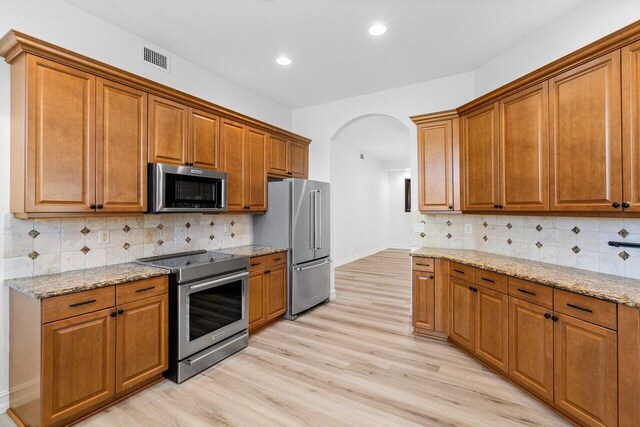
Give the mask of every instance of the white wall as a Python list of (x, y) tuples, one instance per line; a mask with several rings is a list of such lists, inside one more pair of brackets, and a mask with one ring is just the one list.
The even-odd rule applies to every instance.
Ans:
[[(169, 86), (286, 129), (291, 128), (291, 111), (273, 101), (183, 59), (171, 53), (171, 74), (147, 66), (140, 61), (140, 38), (59, 0), (1, 0), (0, 5), (0, 37), (10, 29), (14, 29)], [(0, 184), (7, 188), (9, 180), (9, 72), (10, 68), (3, 60), (0, 64)], [(4, 287), (0, 291), (0, 414), (8, 407), (8, 292)], [(0, 194), (0, 229), (4, 229), (4, 216), (9, 210), (9, 193), (3, 190)], [(0, 239), (0, 253), (4, 253), (2, 237)], [(4, 278), (0, 264), (0, 281)]]
[(367, 156), (364, 160), (360, 158), (360, 152), (353, 149), (346, 143), (336, 142), (331, 155), (331, 174), (332, 238), (331, 247), (334, 264), (338, 266), (386, 248), (388, 237), (389, 214), (388, 210), (389, 196), (388, 179), (380, 160)]
[(389, 228), (388, 233), (388, 244), (390, 247), (403, 248), (409, 248), (411, 241), (411, 213), (404, 210), (405, 200), (404, 196), (405, 192), (405, 179), (411, 177), (411, 171), (399, 171), (387, 171), (389, 197), (388, 206), (388, 224)]
[(538, 31), (480, 67), (475, 72), (475, 96), (480, 96), (563, 56), (572, 52), (617, 30), (640, 19), (640, 0), (590, 0), (559, 19), (549, 24)]

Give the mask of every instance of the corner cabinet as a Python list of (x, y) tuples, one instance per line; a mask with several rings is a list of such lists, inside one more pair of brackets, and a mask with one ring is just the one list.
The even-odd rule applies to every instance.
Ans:
[(168, 310), (167, 277), (154, 278), (39, 300), (32, 298), (11, 288), (10, 295), (11, 320), (10, 339), (10, 415), (26, 425), (43, 426), (59, 426), (73, 423), (161, 379), (168, 366)]
[(270, 135), (267, 148), (267, 172), (269, 176), (285, 178), (289, 177), (298, 178), (308, 178), (308, 144), (295, 141), (280, 136)]
[(451, 111), (427, 115), (410, 117), (418, 127), (418, 204), (420, 212), (447, 211), (460, 210), (459, 163), (459, 150), (458, 117), (456, 113)]

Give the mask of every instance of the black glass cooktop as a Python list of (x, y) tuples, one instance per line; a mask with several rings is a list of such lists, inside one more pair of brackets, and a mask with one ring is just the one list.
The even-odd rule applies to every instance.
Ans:
[(186, 268), (190, 266), (194, 266), (219, 262), (235, 258), (236, 256), (213, 251), (206, 251), (198, 251), (165, 255), (156, 257), (142, 258), (137, 261), (141, 263), (169, 269)]

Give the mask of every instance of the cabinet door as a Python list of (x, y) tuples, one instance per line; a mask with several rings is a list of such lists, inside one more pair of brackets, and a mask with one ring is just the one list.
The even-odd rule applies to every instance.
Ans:
[(42, 336), (43, 343), (42, 396), (43, 424), (65, 424), (72, 419), (90, 411), (113, 398), (115, 394), (115, 353), (116, 345), (115, 338), (116, 318), (111, 316), (115, 309), (107, 309), (43, 325)]
[(629, 204), (624, 210), (636, 212), (640, 210), (640, 41), (622, 48), (622, 92), (623, 146), (623, 185), (624, 195), (623, 202)]
[(219, 117), (206, 112), (193, 109), (189, 109), (189, 162), (198, 167), (218, 170), (220, 165), (219, 140)]
[(153, 297), (118, 306), (117, 326), (116, 381), (116, 392), (118, 393), (128, 390), (165, 371), (168, 367), (168, 295)]
[(497, 104), (492, 104), (472, 112), (462, 117), (461, 121), (463, 141), (462, 145), (464, 170), (463, 179), (464, 209), (477, 211), (484, 210), (496, 210), (495, 206), (499, 205), (499, 144), (498, 121), (498, 109)]
[(287, 177), (290, 171), (290, 143), (285, 139), (273, 136), (269, 136), (268, 155), (267, 154), (268, 161), (268, 174), (273, 175)]
[(549, 309), (514, 298), (509, 297), (509, 376), (520, 385), (548, 402), (553, 402), (553, 323), (551, 319), (552, 314)]
[(475, 320), (475, 314), (474, 293), (471, 289), (473, 286), (468, 283), (450, 276), (450, 315), (449, 338), (460, 346), (471, 352), (474, 352)]
[(259, 270), (250, 272), (249, 283), (249, 308), (248, 319), (249, 323), (248, 328), (250, 333), (260, 328), (267, 320), (265, 297), (265, 290), (267, 285), (264, 270)]
[(26, 202), (27, 212), (92, 212), (95, 201), (95, 105), (95, 77), (87, 73), (40, 58), (28, 55), (28, 120)]
[(151, 95), (149, 98), (149, 158), (151, 163), (162, 163), (178, 165), (184, 165), (188, 160), (188, 124), (189, 120), (188, 107), (172, 101)]
[(452, 151), (453, 145), (451, 120), (445, 120), (420, 126), (418, 142), (418, 165), (419, 211), (433, 211), (450, 210), (454, 208), (453, 191), (453, 168)]
[(276, 267), (272, 267), (267, 275), (267, 280), (268, 282), (266, 291), (267, 295), (267, 319), (270, 320), (281, 316), (286, 312), (287, 296), (287, 287), (286, 264), (281, 265)]
[(617, 426), (618, 396), (617, 365), (617, 334), (613, 331), (566, 315), (556, 314), (558, 319), (554, 328), (554, 344), (555, 402), (557, 406), (586, 425), (597, 426)]
[(308, 152), (309, 148), (307, 144), (291, 141), (290, 144), (290, 151), (289, 162), (290, 160), (289, 172), (291, 172), (291, 176), (298, 178), (308, 178)]
[(245, 139), (245, 163), (245, 174), (244, 178), (245, 188), (245, 204), (248, 210), (255, 211), (267, 211), (267, 187), (266, 164), (266, 153), (267, 133), (247, 127)]
[(549, 146), (548, 109), (548, 82), (543, 83), (518, 93), (500, 102), (500, 180), (501, 202), (505, 210), (526, 211), (532, 210), (539, 211), (549, 210)]
[(477, 286), (475, 301), (475, 353), (478, 357), (502, 372), (506, 373), (508, 370), (508, 296), (499, 292), (485, 288), (481, 286)]
[(615, 51), (572, 69), (550, 80), (549, 89), (551, 142), (550, 151), (551, 155), (550, 178), (551, 210), (562, 211), (617, 211), (611, 204), (622, 203), (621, 131), (620, 113), (621, 97), (620, 68), (620, 51)]
[(222, 170), (227, 173), (227, 202), (229, 211), (244, 211), (244, 170), (245, 166), (244, 155), (244, 133), (245, 129), (244, 125), (227, 120), (222, 120), (220, 127), (220, 146), (222, 162)]
[(433, 273), (413, 271), (413, 302), (412, 306), (413, 322), (413, 326), (419, 328), (427, 330), (435, 330), (435, 281)]
[(97, 192), (96, 203), (102, 212), (146, 212), (147, 194), (147, 93), (101, 78), (97, 79), (97, 143), (96, 147), (97, 157)]

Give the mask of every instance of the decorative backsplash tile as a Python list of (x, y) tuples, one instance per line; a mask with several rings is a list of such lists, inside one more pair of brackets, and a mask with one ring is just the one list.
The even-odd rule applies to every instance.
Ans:
[[(4, 236), (3, 271), (5, 279), (52, 273), (129, 262), (141, 257), (203, 249), (211, 250), (252, 244), (252, 217), (248, 214), (230, 215), (180, 214), (147, 215), (135, 217), (94, 218), (90, 217), (56, 220), (20, 220), (7, 213), (4, 219)], [(103, 243), (99, 236), (106, 231), (109, 237), (108, 243)]]
[[(457, 249), (471, 249), (545, 262), (640, 279), (640, 249), (628, 248), (616, 248), (608, 245), (608, 241), (623, 241), (640, 243), (640, 218), (626, 219), (604, 218), (516, 216), (435, 214), (423, 215), (418, 212), (412, 212), (412, 223), (424, 223), (424, 231), (412, 232), (412, 245)], [(471, 224), (473, 229), (472, 234), (465, 234), (465, 224)]]

